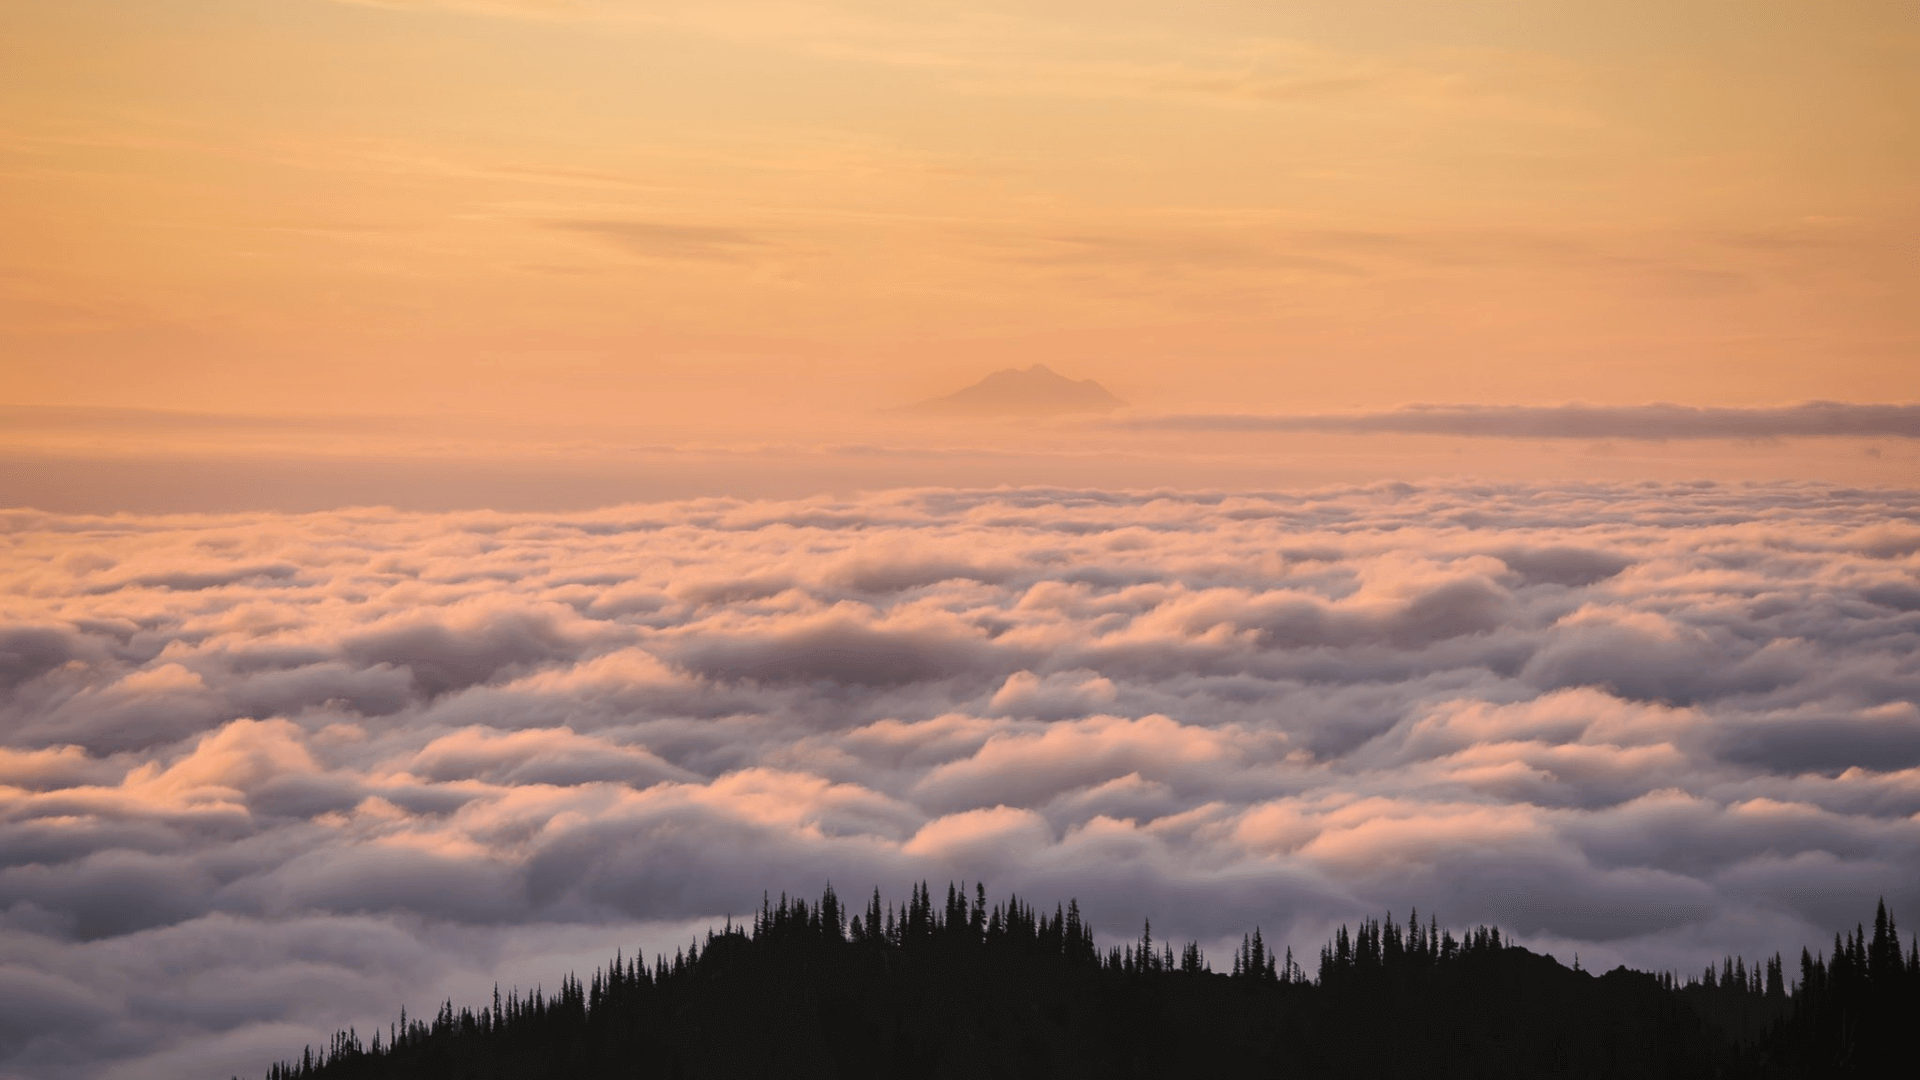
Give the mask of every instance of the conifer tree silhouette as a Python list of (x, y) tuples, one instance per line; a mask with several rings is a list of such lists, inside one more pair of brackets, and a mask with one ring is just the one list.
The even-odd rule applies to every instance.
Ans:
[(984, 883), (951, 883), (943, 905), (923, 880), (896, 906), (875, 890), (863, 913), (847, 913), (829, 885), (817, 900), (768, 894), (747, 924), (732, 920), (651, 963), (617, 949), (602, 969), (561, 975), (556, 994), (497, 987), (478, 1014), (444, 999), (429, 1022), (406, 1014), (366, 1042), (352, 1027), (268, 1070), (269, 1080), (518, 1080), (524, 1078), (961, 1075), (1162, 1076), (1232, 1075), (1429, 1076), (1437, 1060), (1461, 1076), (1894, 1076), (1913, 1062), (1907, 1027), (1920, 1008), (1920, 937), (1904, 943), (1892, 912), (1881, 902), (1872, 925), (1837, 934), (1831, 956), (1803, 947), (1795, 980), (1779, 955), (1752, 961), (1731, 954), (1693, 978), (1618, 970), (1593, 977), (1508, 943), (1497, 927), (1476, 926), (1456, 938), (1431, 912), (1424, 928), (1415, 910), (1402, 926), (1389, 914), (1340, 926), (1322, 948), (1317, 979), (1255, 927), (1234, 950), (1229, 972), (1212, 972), (1196, 941), (1176, 952), (1144, 919), (1138, 940), (1100, 949), (1076, 899), (1045, 915), (1016, 895), (990, 905)]

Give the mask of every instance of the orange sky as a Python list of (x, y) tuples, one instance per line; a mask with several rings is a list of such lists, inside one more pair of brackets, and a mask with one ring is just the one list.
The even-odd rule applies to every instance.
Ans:
[(680, 3), (631, 0), (65, 0), (7, 6), (0, 41), (1, 401), (243, 412), (500, 414), (556, 422), (647, 419), (696, 425), (876, 408), (952, 388), (996, 368), (1045, 361), (1153, 410), (1374, 408), (1415, 400), (1756, 403), (1912, 399), (1919, 353), (1920, 9), (1909, 3), (1563, 3), (919, 2)]

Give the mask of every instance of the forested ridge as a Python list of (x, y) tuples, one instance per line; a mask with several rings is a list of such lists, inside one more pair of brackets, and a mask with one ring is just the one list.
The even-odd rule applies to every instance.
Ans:
[(1134, 942), (1100, 951), (1076, 901), (1046, 911), (1016, 897), (989, 904), (984, 887), (949, 886), (942, 904), (923, 883), (897, 908), (874, 893), (863, 910), (848, 910), (830, 887), (817, 902), (769, 898), (748, 925), (727, 925), (653, 963), (618, 954), (585, 981), (567, 974), (554, 992), (510, 990), (477, 1009), (445, 1003), (431, 1020), (403, 1015), (383, 1032), (347, 1031), (268, 1072), (267, 1080), (387, 1080), (699, 1077), (1153, 1077), (1220, 1075), (1335, 1077), (1801, 1077), (1911, 1075), (1913, 1055), (1907, 1026), (1920, 1016), (1920, 939), (1906, 948), (1883, 902), (1873, 920), (1792, 961), (1730, 957), (1698, 974), (1584, 971), (1506, 942), (1496, 927), (1454, 932), (1413, 912), (1403, 925), (1390, 916), (1340, 929), (1308, 968), (1256, 930), (1245, 936), (1222, 973), (1194, 945), (1155, 941), (1149, 923)]

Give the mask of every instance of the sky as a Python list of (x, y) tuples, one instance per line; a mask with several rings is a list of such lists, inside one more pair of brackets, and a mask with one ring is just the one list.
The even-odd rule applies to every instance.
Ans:
[[(1309, 957), (1338, 923), (1416, 906), (1453, 928), (1486, 921), (1567, 962), (1681, 970), (1823, 943), (1885, 899), (1909, 926), (1920, 919), (1920, 371), (1920, 8), (1903, 2), (1025, 0), (704, 0), (0, 0), (0, 1059), (0, 1080), (246, 1077), (332, 1033), (589, 970), (617, 949), (667, 952), (762, 896), (966, 879), (1042, 901), (1076, 895), (1106, 941), (1132, 937), (1140, 918), (1221, 958), (1253, 926)], [(1050, 418), (930, 417), (901, 407), (1032, 365), (1103, 385), (1122, 409)]]
[[(1808, 400), (1910, 402), (1916, 380), (1920, 146), (1920, 16), (1910, 3), (1360, 2), (1336, 5), (1194, 0), (749, 3), (618, 0), (76, 0), (7, 5), (0, 93), (0, 327), (5, 403), (329, 420), (328, 445), (365, 441), (351, 421), (378, 416), (443, 439), (632, 445), (847, 433), (886, 408), (948, 391), (1002, 368), (1045, 363), (1153, 413), (1368, 411), (1414, 403), (1782, 406)], [(93, 457), (205, 456), (104, 415), (85, 426)], [(74, 453), (16, 433), (10, 456)]]

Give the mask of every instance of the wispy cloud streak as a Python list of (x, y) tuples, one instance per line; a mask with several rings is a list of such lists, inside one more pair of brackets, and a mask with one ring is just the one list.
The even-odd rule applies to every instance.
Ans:
[(1661, 403), (1633, 406), (1582, 405), (1536, 406), (1417, 404), (1386, 412), (1339, 414), (1179, 414), (1141, 417), (1114, 422), (1123, 427), (1172, 431), (1391, 433), (1493, 438), (1671, 440), (1872, 437), (1920, 438), (1920, 404), (1866, 404), (1814, 401), (1790, 406), (1766, 408), (1708, 407)]

